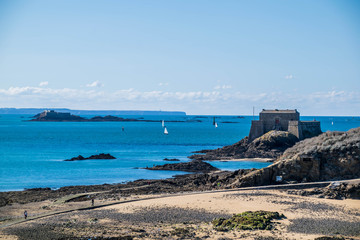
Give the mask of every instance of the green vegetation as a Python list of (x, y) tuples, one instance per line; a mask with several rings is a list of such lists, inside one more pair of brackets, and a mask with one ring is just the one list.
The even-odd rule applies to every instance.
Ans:
[(253, 211), (249, 211), (239, 214), (234, 214), (231, 218), (227, 219), (223, 218), (217, 218), (212, 221), (215, 230), (220, 231), (228, 231), (233, 229), (248, 230), (260, 229), (261, 230), (270, 230), (272, 227), (272, 219), (280, 219), (284, 217), (284, 215), (277, 212), (259, 211), (251, 212)]

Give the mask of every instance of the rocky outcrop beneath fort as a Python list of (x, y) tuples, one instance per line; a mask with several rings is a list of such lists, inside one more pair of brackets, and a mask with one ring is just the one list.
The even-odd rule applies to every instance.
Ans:
[(100, 153), (102, 154), (95, 155), (91, 155), (91, 156), (86, 158), (81, 155), (80, 155), (76, 157), (72, 157), (74, 158), (63, 160), (66, 161), (74, 161), (89, 160), (98, 159), (102, 160), (111, 159), (116, 159), (115, 157), (109, 154)]
[(144, 169), (153, 170), (166, 170), (177, 171), (196, 172), (209, 172), (219, 170), (208, 163), (202, 161), (196, 160), (192, 160), (194, 161), (178, 163), (171, 164), (157, 165), (153, 167), (148, 168), (148, 167)]
[(271, 131), (257, 138), (253, 141), (249, 143), (248, 137), (246, 137), (240, 141), (232, 145), (217, 149), (213, 150), (202, 150), (195, 153), (204, 153), (190, 156), (189, 158), (193, 159), (202, 160), (223, 160), (228, 159), (251, 158), (272, 158), (274, 159), (278, 157), (288, 148), (294, 145), (298, 141), (297, 137), (290, 133), (285, 131)]
[(265, 168), (254, 171), (242, 177), (237, 178), (231, 185), (234, 187), (264, 185), (277, 183), (280, 177), (283, 179), (279, 182), (308, 182), (347, 179), (360, 178), (360, 128), (356, 128), (345, 132), (327, 132), (313, 138), (303, 140), (285, 151), (283, 155), (273, 164)]

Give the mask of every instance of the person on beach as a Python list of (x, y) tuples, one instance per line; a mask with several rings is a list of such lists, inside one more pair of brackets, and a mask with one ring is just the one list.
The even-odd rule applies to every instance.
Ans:
[(28, 214), (26, 210), (24, 212), (24, 218), (27, 219)]

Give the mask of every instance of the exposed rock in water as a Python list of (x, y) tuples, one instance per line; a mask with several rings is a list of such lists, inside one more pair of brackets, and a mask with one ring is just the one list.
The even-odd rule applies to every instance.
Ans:
[(181, 161), (179, 159), (175, 158), (170, 159), (166, 158), (162, 159), (165, 161)]
[(249, 158), (276, 158), (280, 156), (286, 149), (294, 145), (299, 140), (296, 136), (288, 132), (284, 131), (271, 131), (255, 139), (251, 142), (248, 141), (248, 137), (246, 137), (240, 141), (232, 145), (217, 149), (213, 150), (203, 150), (195, 153), (202, 153), (205, 155), (193, 155), (188, 158), (200, 160), (215, 160), (226, 159)]
[(66, 161), (78, 161), (82, 160), (99, 159), (103, 159), (101, 160), (108, 159), (116, 159), (115, 157), (109, 154), (106, 154), (102, 153), (97, 155), (92, 155), (89, 157), (85, 158), (81, 155), (80, 155), (76, 157), (72, 157), (74, 158), (63, 160)]
[(282, 182), (307, 182), (360, 178), (360, 127), (344, 132), (327, 132), (312, 138), (303, 140), (285, 151), (283, 155), (273, 164), (265, 168), (251, 172), (247, 175), (237, 179), (232, 185), (233, 187), (264, 185), (276, 183), (277, 176), (282, 176)]
[(148, 167), (144, 169), (153, 170), (168, 170), (177, 171), (196, 172), (209, 172), (219, 170), (208, 163), (202, 161), (194, 160), (193, 161), (187, 162), (177, 163), (173, 164), (157, 165), (153, 167), (149, 168)]
[(125, 118), (119, 117), (108, 115), (106, 116), (96, 116), (89, 119), (87, 119), (87, 121), (92, 122), (109, 122), (113, 121), (120, 122), (127, 122), (127, 121), (131, 122), (142, 121), (140, 120), (131, 118), (127, 119)]

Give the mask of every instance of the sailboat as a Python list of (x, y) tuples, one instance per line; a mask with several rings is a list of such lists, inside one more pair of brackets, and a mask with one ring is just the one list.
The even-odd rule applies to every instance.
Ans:
[(217, 123), (215, 119), (215, 117), (213, 117), (213, 124), (215, 127), (216, 129), (218, 127)]
[(162, 122), (162, 127), (165, 127), (165, 123), (163, 119)]
[(167, 135), (168, 133), (166, 126), (165, 128), (164, 126), (164, 134)]

